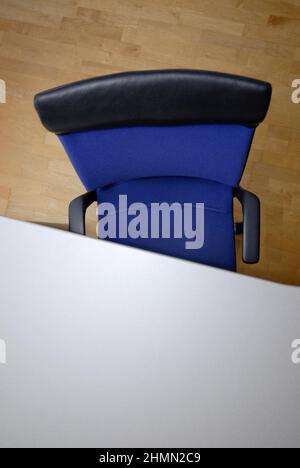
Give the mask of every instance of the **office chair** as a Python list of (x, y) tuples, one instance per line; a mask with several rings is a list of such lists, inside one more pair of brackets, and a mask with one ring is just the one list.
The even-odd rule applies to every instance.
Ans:
[[(229, 270), (236, 271), (235, 234), (243, 234), (243, 262), (256, 263), (259, 259), (260, 225), (260, 204), (257, 196), (238, 186), (247, 160), (256, 126), (263, 120), (267, 112), (271, 96), (271, 87), (269, 83), (239, 76), (206, 71), (188, 70), (159, 70), (115, 74), (72, 83), (37, 94), (34, 100), (35, 107), (42, 122), (46, 129), (57, 134), (87, 192), (71, 202), (69, 208), (69, 228), (71, 232), (85, 234), (85, 215), (87, 207), (94, 202), (112, 202), (116, 207), (119, 194), (127, 194), (129, 204), (136, 201), (148, 204), (154, 202), (204, 203), (204, 244), (201, 249), (185, 249), (185, 238), (131, 239), (116, 238), (111, 240)], [(233, 200), (235, 196), (242, 205), (243, 221), (235, 224), (233, 218)]]

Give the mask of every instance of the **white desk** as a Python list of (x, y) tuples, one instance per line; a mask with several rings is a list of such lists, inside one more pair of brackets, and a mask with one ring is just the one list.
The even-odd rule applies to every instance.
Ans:
[(300, 288), (280, 285), (102, 241), (95, 240), (32, 224), (0, 218), (0, 338), (6, 342), (6, 364), (0, 364), (0, 446), (38, 446), (160, 447), (247, 446), (300, 446), (300, 364), (292, 364), (291, 342), (300, 336)]

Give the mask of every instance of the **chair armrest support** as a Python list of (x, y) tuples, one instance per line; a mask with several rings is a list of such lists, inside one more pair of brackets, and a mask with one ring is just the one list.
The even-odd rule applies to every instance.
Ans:
[(260, 244), (260, 201), (256, 195), (240, 187), (236, 187), (234, 190), (234, 196), (238, 199), (241, 204), (243, 213), (243, 262), (251, 264), (259, 262)]
[(88, 192), (76, 198), (70, 202), (69, 207), (69, 231), (75, 233), (79, 234), (84, 235), (86, 234), (85, 221), (86, 210), (91, 204), (97, 200), (97, 194), (95, 189), (94, 191)]

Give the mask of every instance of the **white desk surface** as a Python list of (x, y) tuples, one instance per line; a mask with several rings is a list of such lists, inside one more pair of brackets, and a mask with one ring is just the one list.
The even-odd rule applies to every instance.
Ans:
[(0, 446), (181, 447), (226, 446), (300, 446), (300, 366), (291, 361), (291, 342), (300, 336), (300, 288), (273, 283), (103, 241), (95, 240), (53, 229), (0, 217), (0, 338), (6, 342), (7, 364), (0, 364)]

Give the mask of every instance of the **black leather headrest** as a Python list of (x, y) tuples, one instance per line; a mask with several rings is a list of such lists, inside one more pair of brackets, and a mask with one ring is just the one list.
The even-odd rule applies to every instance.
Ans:
[(255, 126), (264, 119), (268, 109), (271, 95), (271, 87), (269, 83), (249, 78), (216, 72), (189, 70), (158, 70), (150, 71), (130, 72), (98, 77), (69, 84), (37, 94), (33, 102), (43, 124), (49, 131), (59, 134), (89, 129), (118, 126), (183, 124), (198, 123), (238, 123), (250, 126)]

